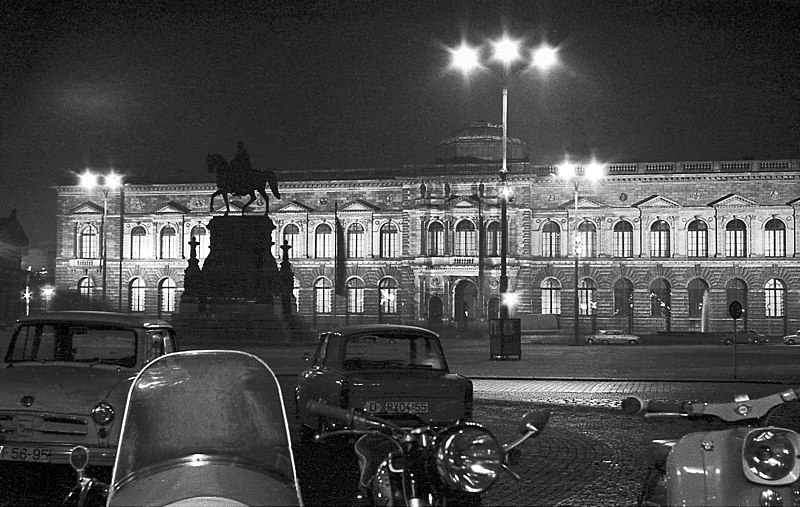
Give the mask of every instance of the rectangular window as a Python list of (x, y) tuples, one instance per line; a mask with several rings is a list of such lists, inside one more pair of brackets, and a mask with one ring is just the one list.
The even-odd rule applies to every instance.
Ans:
[(632, 231), (614, 231), (614, 257), (633, 257), (632, 242), (632, 237), (633, 239)]
[(688, 235), (687, 255), (690, 257), (708, 257), (707, 242), (707, 230), (689, 230)]
[(785, 248), (785, 230), (765, 230), (765, 257), (783, 257), (786, 255)]

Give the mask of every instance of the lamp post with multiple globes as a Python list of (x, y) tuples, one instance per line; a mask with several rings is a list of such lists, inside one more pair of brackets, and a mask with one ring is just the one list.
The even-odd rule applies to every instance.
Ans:
[(508, 229), (507, 208), (510, 192), (507, 186), (507, 142), (508, 89), (511, 76), (519, 72), (534, 69), (546, 70), (557, 62), (557, 49), (544, 45), (527, 51), (527, 54), (523, 54), (523, 41), (510, 38), (507, 34), (499, 39), (491, 42), (491, 57), (487, 59), (485, 64), (481, 62), (483, 49), (463, 43), (460, 47), (451, 50), (452, 58), (451, 66), (460, 70), (465, 75), (477, 69), (487, 69), (499, 76), (502, 82), (502, 166), (499, 174), (500, 178), (501, 232), (500, 316), (501, 320), (507, 318), (511, 298), (508, 292), (507, 261), (508, 251)]
[[(579, 184), (582, 177), (590, 181), (596, 181), (602, 178), (603, 171), (604, 169), (602, 165), (594, 161), (589, 164), (580, 170), (575, 164), (566, 161), (558, 166), (558, 176), (563, 179), (572, 181), (574, 189), (574, 217), (573, 238), (574, 244), (573, 248), (574, 264), (574, 337), (575, 345), (580, 345), (579, 320), (579, 271), (578, 267), (581, 250), (580, 247), (580, 238), (578, 228), (578, 218)], [(589, 255), (588, 249), (584, 254)], [(587, 244), (584, 248), (588, 248)], [(587, 301), (587, 305), (591, 303)]]
[(103, 308), (105, 309), (107, 294), (107, 271), (106, 224), (108, 212), (108, 200), (109, 192), (115, 189), (122, 187), (122, 176), (114, 173), (113, 171), (107, 174), (98, 175), (87, 170), (87, 171), (80, 175), (80, 186), (90, 191), (99, 188), (103, 196), (103, 207), (100, 230), (100, 246)]

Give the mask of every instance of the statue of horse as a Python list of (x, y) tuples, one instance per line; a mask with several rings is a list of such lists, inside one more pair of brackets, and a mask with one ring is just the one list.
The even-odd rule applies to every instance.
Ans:
[(242, 209), (243, 216), (247, 209), (256, 199), (256, 191), (265, 199), (265, 216), (269, 211), (269, 198), (266, 190), (267, 184), (275, 198), (280, 199), (280, 194), (275, 173), (271, 170), (264, 171), (252, 170), (237, 170), (229, 167), (227, 160), (219, 154), (208, 154), (207, 158), (208, 172), (212, 173), (216, 172), (217, 185), (218, 189), (211, 195), (210, 211), (214, 211), (214, 200), (216, 196), (222, 195), (226, 206), (225, 216), (230, 212), (228, 194), (243, 196), (248, 194), (250, 199)]

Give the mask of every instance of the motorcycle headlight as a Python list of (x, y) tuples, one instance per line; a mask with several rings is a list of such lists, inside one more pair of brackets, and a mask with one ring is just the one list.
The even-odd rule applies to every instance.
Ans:
[(800, 436), (793, 431), (779, 428), (759, 428), (750, 431), (746, 436), (743, 443), (743, 469), (747, 478), (755, 483), (778, 485), (789, 484), (800, 478), (800, 464), (797, 453), (800, 448)]
[(115, 411), (112, 405), (107, 402), (103, 401), (96, 404), (92, 410), (92, 419), (98, 424), (105, 425), (109, 423), (113, 420), (115, 415)]
[(455, 489), (472, 493), (482, 492), (489, 488), (495, 481), (502, 468), (503, 460), (502, 448), (493, 435), (479, 425), (464, 425), (443, 435), (437, 450), (437, 467), (440, 475), (445, 483)]

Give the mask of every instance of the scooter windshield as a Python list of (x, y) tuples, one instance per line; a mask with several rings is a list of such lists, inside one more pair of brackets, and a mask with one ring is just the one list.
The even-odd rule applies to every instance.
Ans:
[(255, 356), (243, 352), (210, 350), (173, 353), (160, 358), (147, 365), (136, 378), (130, 389), (108, 503), (165, 504), (203, 498), (255, 504), (301, 504), (282, 396), (277, 379), (265, 363)]

